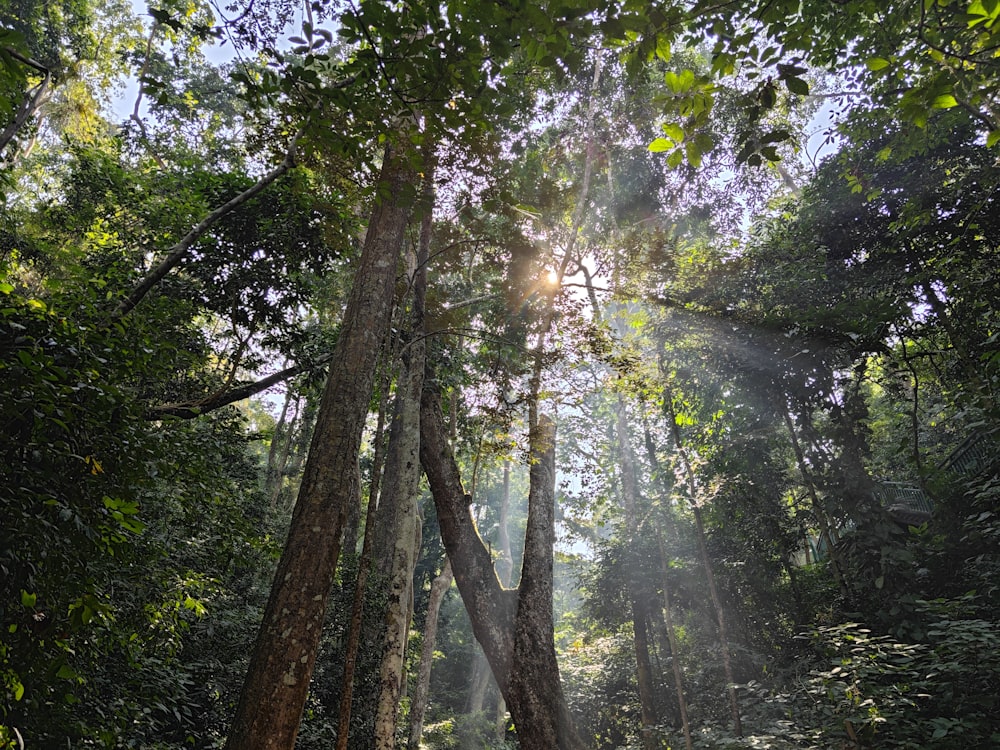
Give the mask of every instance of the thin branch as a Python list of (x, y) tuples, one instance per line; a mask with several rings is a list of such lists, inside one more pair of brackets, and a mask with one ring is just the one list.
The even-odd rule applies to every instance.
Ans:
[(154, 420), (169, 416), (191, 419), (222, 407), (248, 398), (304, 372), (323, 366), (332, 358), (332, 353), (312, 362), (295, 365), (277, 372), (258, 381), (246, 384), (225, 392), (219, 392), (199, 401), (158, 405), (151, 408), (146, 417)]
[(110, 316), (110, 323), (119, 321), (132, 311), (146, 295), (172, 270), (184, 260), (192, 246), (217, 222), (225, 216), (260, 193), (294, 166), (298, 141), (305, 132), (305, 123), (292, 139), (282, 162), (274, 169), (262, 177), (252, 186), (210, 213), (194, 227), (177, 243), (168, 250), (166, 256), (148, 272)]
[(16, 135), (24, 126), (33, 114), (37, 112), (49, 90), (52, 79), (51, 71), (45, 66), (30, 58), (24, 56), (6, 46), (3, 50), (17, 61), (43, 74), (43, 80), (34, 87), (25, 92), (25, 97), (16, 115), (0, 136), (0, 151), (6, 148)]

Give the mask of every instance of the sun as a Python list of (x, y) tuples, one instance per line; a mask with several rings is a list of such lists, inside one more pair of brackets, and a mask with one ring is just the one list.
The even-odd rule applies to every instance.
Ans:
[(546, 279), (549, 284), (553, 286), (558, 285), (560, 280), (557, 272), (553, 270), (547, 273)]

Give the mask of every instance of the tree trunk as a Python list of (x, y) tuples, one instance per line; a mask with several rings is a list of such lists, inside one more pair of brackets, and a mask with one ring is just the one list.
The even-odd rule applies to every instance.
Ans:
[[(513, 562), (509, 530), (510, 488), (510, 462), (505, 460), (503, 472), (503, 486), (499, 513), (497, 546), (498, 556), (495, 565), (499, 581), (504, 588), (510, 588), (513, 571)], [(502, 741), (506, 735), (507, 721), (507, 709), (505, 701), (501, 693), (498, 698), (496, 714), (494, 737), (497, 742)]]
[(695, 520), (699, 553), (706, 578), (709, 594), (715, 613), (719, 630), (720, 647), (731, 714), (736, 735), (742, 737), (742, 725), (739, 705), (735, 690), (735, 686), (725, 613), (717, 589), (712, 562), (707, 549), (705, 528), (693, 469), (682, 440), (673, 404), (671, 389), (667, 388), (664, 395), (673, 440), (687, 478), (689, 503)]
[[(381, 397), (374, 443), (373, 463), (369, 484), (369, 492), (361, 554), (359, 558), (347, 636), (343, 652), (344, 670), (338, 713), (338, 726), (335, 750), (346, 750), (349, 742), (354, 690), (354, 679), (357, 663), (364, 611), (364, 602), (368, 579), (372, 566), (372, 559), (384, 452), (384, 438), (385, 417), (388, 406), (388, 394), (391, 377), (391, 368), (385, 364), (381, 384)], [(351, 529), (349, 522), (344, 534)]]
[(490, 669), (489, 664), (481, 648), (476, 648), (473, 664), (472, 674), (469, 685), (469, 696), (466, 707), (466, 713), (472, 715), (482, 712), (486, 697), (487, 690), (490, 682)]
[(673, 627), (669, 591), (669, 571), (665, 546), (661, 529), (657, 526), (656, 532), (660, 555), (663, 599), (664, 622), (671, 652), (671, 663), (678, 703), (678, 707), (687, 750), (692, 750), (693, 746), (689, 723), (682, 671), (676, 633)]
[(451, 585), (453, 578), (450, 560), (446, 560), (444, 569), (432, 582), (423, 636), (422, 646), (416, 686), (410, 710), (409, 750), (419, 750), (425, 712), (428, 700), (430, 680), (440, 608), (446, 594)]
[(432, 228), (432, 201), (433, 169), (426, 167), (423, 215), (413, 278), (413, 295), (410, 330), (412, 337), (407, 352), (405, 373), (397, 389), (397, 419), (399, 428), (397, 442), (390, 454), (394, 458), (387, 466), (385, 501), (394, 512), (393, 542), (389, 550), (389, 594), (385, 617), (384, 651), (380, 668), (380, 692), (374, 731), (374, 747), (378, 750), (392, 750), (395, 746), (395, 729), (404, 676), (403, 664), (412, 613), (413, 573), (419, 551), (421, 526), (418, 510), (420, 494), (420, 407), (425, 365), (424, 313), (427, 279), (426, 271)]
[(412, 204), (415, 176), (406, 156), (388, 148), (375, 195), (385, 196), (375, 207), (341, 327), (284, 551), (280, 559), (226, 748), (230, 750), (293, 750), (318, 649), (326, 607), (340, 550), (341, 531), (349, 502), (357, 502), (356, 464), (373, 384), (377, 358), (387, 330), (392, 304), (397, 265)]
[(580, 750), (584, 746), (576, 734), (562, 695), (554, 646), (554, 628), (552, 611), (554, 518), (554, 423), (543, 416), (529, 437), (531, 458), (529, 504), (521, 580), (518, 589), (504, 589), (498, 580), (490, 554), (480, 538), (465, 499), (458, 468), (453, 457), (441, 411), (440, 396), (430, 388), (425, 388), (421, 414), (421, 459), (436, 503), (443, 541), (453, 565), (456, 580), (477, 637), (484, 650), (516, 726), (520, 746), (526, 750)]
[(619, 392), (615, 406), (617, 439), (618, 443), (623, 502), (627, 534), (626, 578), (633, 624), (636, 670), (640, 705), (641, 733), (644, 749), (654, 750), (656, 743), (654, 732), (656, 717), (652, 675), (649, 657), (648, 636), (645, 624), (645, 607), (640, 596), (637, 566), (638, 562), (632, 553), (638, 533), (638, 483), (634, 455), (625, 416), (625, 405), (623, 396)]

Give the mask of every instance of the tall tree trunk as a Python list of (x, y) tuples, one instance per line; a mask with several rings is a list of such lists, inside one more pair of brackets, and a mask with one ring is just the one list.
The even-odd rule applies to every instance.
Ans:
[(554, 424), (544, 416), (530, 435), (531, 459), (529, 505), (521, 579), (518, 589), (503, 589), (496, 575), (490, 553), (480, 538), (466, 502), (458, 468), (451, 450), (441, 411), (440, 396), (430, 388), (425, 388), (421, 412), (421, 458), (436, 504), (444, 545), (453, 564), (455, 579), (472, 622), (474, 633), (484, 650), (517, 729), (519, 741), (524, 750), (581, 750), (584, 746), (576, 734), (562, 694), (555, 653), (552, 596), (554, 521)]
[(391, 454), (394, 460), (387, 465), (386, 502), (394, 511), (394, 542), (390, 549), (389, 596), (386, 610), (384, 648), (380, 671), (380, 691), (374, 730), (374, 747), (378, 750), (392, 750), (395, 746), (395, 729), (404, 676), (403, 664), (412, 613), (413, 574), (420, 543), (421, 524), (418, 509), (421, 473), (420, 460), (420, 406), (425, 364), (424, 313), (427, 280), (426, 267), (428, 259), (433, 217), (433, 167), (426, 166), (422, 223), (413, 278), (413, 294), (410, 331), (412, 336), (405, 359), (405, 373), (397, 391), (398, 442)]
[(665, 545), (663, 539), (662, 531), (658, 525), (656, 531), (661, 563), (661, 582), (663, 597), (664, 622), (671, 652), (671, 665), (678, 702), (678, 707), (687, 750), (692, 750), (693, 746), (688, 716), (686, 698), (678, 644), (672, 620), (669, 591), (669, 572)]
[(357, 663), (364, 612), (364, 601), (371, 569), (378, 507), (385, 448), (384, 432), (392, 368), (384, 362), (379, 412), (374, 440), (374, 454), (369, 487), (369, 492), (365, 527), (354, 590), (347, 636), (343, 652), (344, 670), (338, 713), (338, 727), (335, 749), (346, 750), (349, 742), (354, 690), (354, 679)]
[(808, 493), (815, 517), (820, 527), (821, 536), (826, 542), (833, 576), (840, 592), (845, 602), (850, 602), (851, 598), (845, 579), (842, 565), (835, 547), (835, 541), (827, 513), (823, 507), (816, 490), (815, 483), (808, 468), (794, 424), (787, 408), (783, 404), (780, 407), (793, 449), (799, 471)]
[(429, 688), (440, 608), (446, 594), (452, 583), (453, 575), (450, 560), (446, 560), (444, 569), (432, 582), (425, 623), (417, 680), (410, 710), (409, 750), (419, 750), (429, 692)]
[(382, 197), (374, 209), (340, 331), (286, 543), (278, 566), (226, 747), (230, 750), (292, 750), (295, 742), (317, 654), (328, 599), (339, 555), (342, 529), (349, 502), (357, 502), (356, 464), (373, 384), (378, 353), (384, 341), (391, 312), (397, 264), (413, 202), (415, 175), (406, 155), (389, 148), (386, 154), (375, 194)]
[(653, 750), (657, 745), (654, 733), (656, 717), (652, 675), (649, 656), (648, 636), (645, 624), (645, 607), (639, 594), (638, 563), (633, 553), (639, 525), (638, 510), (638, 481), (635, 458), (626, 421), (624, 397), (619, 392), (615, 406), (617, 439), (619, 450), (620, 469), (627, 535), (626, 578), (633, 624), (634, 643), (643, 745), (647, 750)]
[[(499, 513), (497, 546), (498, 556), (495, 566), (500, 584), (505, 588), (510, 588), (513, 571), (513, 562), (509, 530), (510, 488), (511, 469), (509, 461), (504, 461), (501, 502)], [(507, 709), (505, 701), (501, 693), (498, 698), (496, 716), (494, 737), (497, 742), (501, 742), (506, 734), (507, 722)]]
[(726, 683), (726, 687), (734, 729), (737, 736), (742, 736), (742, 725), (739, 705), (735, 690), (735, 685), (725, 612), (718, 594), (712, 562), (707, 549), (705, 527), (693, 469), (682, 439), (674, 408), (671, 390), (668, 386), (664, 395), (672, 436), (687, 479), (689, 501), (695, 521), (699, 553), (706, 578), (710, 597), (716, 616), (719, 632), (720, 647)]

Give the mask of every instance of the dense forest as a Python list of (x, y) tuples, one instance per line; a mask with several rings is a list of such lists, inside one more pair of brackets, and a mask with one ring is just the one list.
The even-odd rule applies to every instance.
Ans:
[(150, 0), (0, 0), (0, 750), (103, 748), (594, 750), (932, 748), (970, 750), (1000, 745), (1000, 0)]

